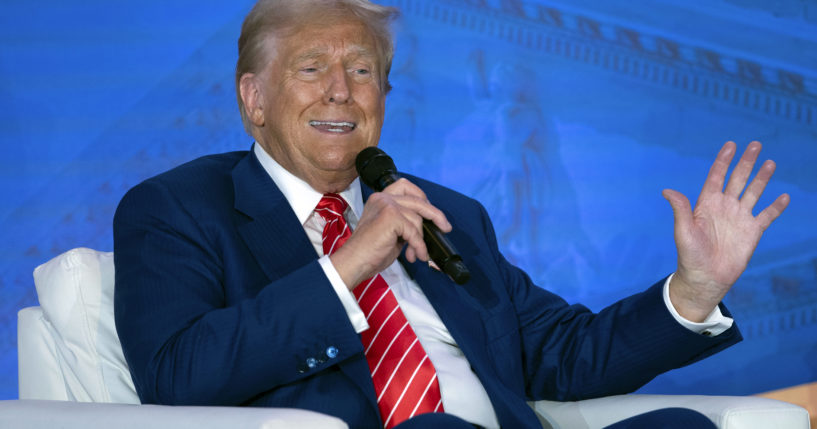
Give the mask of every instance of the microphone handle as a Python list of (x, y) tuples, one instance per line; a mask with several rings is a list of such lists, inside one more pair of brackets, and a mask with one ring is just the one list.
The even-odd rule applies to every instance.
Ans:
[[(423, 219), (423, 238), (431, 259), (443, 273), (447, 274), (456, 284), (462, 285), (468, 282), (470, 278), (470, 272), (463, 262), (461, 257), (458, 252), (445, 236), (433, 222), (427, 219)], [(386, 187), (398, 180), (399, 176), (387, 173), (380, 176), (376, 184), (378, 188), (377, 190), (381, 191)]]
[(462, 285), (468, 282), (470, 278), (470, 273), (457, 251), (433, 222), (427, 219), (423, 219), (423, 237), (429, 253), (430, 257), (435, 264), (457, 284)]

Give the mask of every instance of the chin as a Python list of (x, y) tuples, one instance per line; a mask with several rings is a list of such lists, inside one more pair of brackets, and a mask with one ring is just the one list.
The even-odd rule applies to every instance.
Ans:
[(341, 170), (350, 169), (354, 170), (354, 165), (357, 155), (364, 147), (359, 148), (351, 148), (341, 151), (326, 150), (321, 158), (320, 163), (326, 170)]
[(337, 159), (322, 159), (315, 165), (319, 170), (341, 177), (345, 175), (356, 175), (355, 165), (354, 162), (356, 154), (354, 156)]

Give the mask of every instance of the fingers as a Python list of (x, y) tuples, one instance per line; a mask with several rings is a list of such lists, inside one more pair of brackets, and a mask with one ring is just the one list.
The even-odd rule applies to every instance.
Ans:
[(752, 171), (762, 146), (759, 142), (753, 140), (747, 147), (737, 164), (732, 173), (726, 188), (725, 194), (734, 198), (738, 198), (743, 190)]
[(332, 263), (348, 287), (353, 288), (363, 280), (376, 274), (392, 264), (404, 247), (407, 261), (428, 260), (429, 256), (423, 237), (423, 214), (428, 210), (425, 206), (430, 204), (426, 201), (414, 196), (398, 196), (377, 192), (369, 197), (356, 227), (344, 245), (334, 252), (331, 256)]
[(672, 208), (676, 226), (676, 228), (685, 229), (688, 225), (692, 223), (693, 213), (692, 215), (691, 205), (687, 197), (681, 193), (677, 191), (669, 189), (665, 189), (662, 193), (663, 197), (669, 202)]
[(730, 164), (736, 151), (736, 146), (734, 142), (728, 141), (720, 150), (710, 170), (701, 193), (702, 195), (712, 193), (718, 193), (722, 192), (725, 178), (727, 172)]
[(776, 168), (776, 164), (772, 160), (767, 160), (761, 167), (756, 175), (745, 191), (741, 200), (741, 204), (749, 210), (751, 211), (765, 189)]
[(406, 179), (402, 178), (384, 189), (383, 193), (388, 194), (394, 197), (397, 203), (409, 210), (418, 213), (421, 217), (432, 221), (443, 232), (450, 232), (452, 228), (444, 213), (429, 202), (424, 192), (418, 187)]
[(393, 214), (395, 217), (399, 216), (403, 221), (398, 224), (399, 228), (396, 232), (397, 236), (406, 244), (406, 259), (410, 262), (414, 262), (417, 258), (426, 262), (429, 258), (428, 251), (423, 237), (422, 224), (423, 218), (415, 213), (403, 211), (400, 211)]
[(416, 253), (413, 247), (407, 247), (405, 252), (405, 256), (406, 260), (410, 263), (414, 263), (418, 258), (417, 259)]
[(777, 198), (772, 204), (764, 209), (756, 218), (764, 230), (769, 227), (772, 222), (779, 217), (789, 204), (790, 200), (790, 196), (784, 193)]
[[(733, 171), (723, 195), (734, 198), (740, 197), (740, 204), (750, 213), (764, 191), (776, 168), (774, 161), (768, 160), (763, 163), (757, 173), (747, 187), (746, 184), (756, 162), (762, 146), (759, 142), (753, 141), (747, 147)], [(772, 204), (761, 212), (756, 218), (764, 230), (786, 209), (790, 199), (789, 194), (782, 194)], [(720, 163), (722, 153), (728, 146), (735, 145), (729, 141), (721, 151), (716, 162), (719, 174), (722, 167)], [(714, 164), (709, 176), (717, 168)]]
[(353, 246), (364, 243), (370, 248), (376, 242), (383, 246), (376, 254), (391, 253), (391, 249), (400, 249), (404, 247), (406, 259), (411, 262), (418, 260), (428, 261), (430, 257), (423, 236), (423, 219), (430, 219), (441, 231), (448, 232), (452, 227), (443, 212), (430, 203), (421, 189), (407, 180), (401, 179), (387, 187), (383, 191), (372, 194), (367, 201), (358, 226), (345, 246), (354, 241)]
[(418, 187), (406, 179), (404, 178), (400, 178), (395, 182), (385, 188), (382, 192), (393, 195), (397, 195), (412, 196), (423, 199), (427, 199), (425, 193)]

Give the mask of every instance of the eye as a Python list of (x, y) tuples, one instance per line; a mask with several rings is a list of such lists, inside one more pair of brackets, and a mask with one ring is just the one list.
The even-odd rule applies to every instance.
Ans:
[(370, 82), (373, 78), (373, 74), (371, 68), (366, 66), (356, 66), (349, 69), (350, 76), (357, 82), (360, 83), (365, 83)]
[(309, 65), (304, 65), (297, 68), (297, 75), (299, 79), (307, 81), (312, 81), (316, 79), (321, 75), (322, 69), (319, 64), (311, 64)]

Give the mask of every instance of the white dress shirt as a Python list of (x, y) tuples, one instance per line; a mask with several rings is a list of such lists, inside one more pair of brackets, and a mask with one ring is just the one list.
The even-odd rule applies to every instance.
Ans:
[[(400, 307), (436, 369), (444, 408), (446, 412), (487, 428), (499, 428), (499, 424), (487, 393), (462, 352), (419, 286), (410, 278), (398, 261), (394, 261), (390, 266), (380, 273), (393, 291)], [(325, 220), (314, 211), (323, 194), (313, 189), (305, 182), (282, 167), (256, 143), (253, 149), (262, 166), (286, 198), (304, 228), (309, 239), (319, 256), (319, 262), (342, 303), (356, 332), (360, 333), (369, 328), (364, 315), (351, 291), (346, 286), (322, 248), (322, 236)], [(706, 335), (718, 335), (732, 326), (732, 319), (722, 315), (717, 307), (703, 323), (693, 323), (681, 317), (670, 303), (668, 288), (670, 276), (664, 284), (664, 300), (670, 312), (678, 322), (692, 331)], [(364, 208), (359, 179), (355, 180), (349, 187), (339, 194), (350, 204), (344, 215), (351, 229), (355, 228)]]

